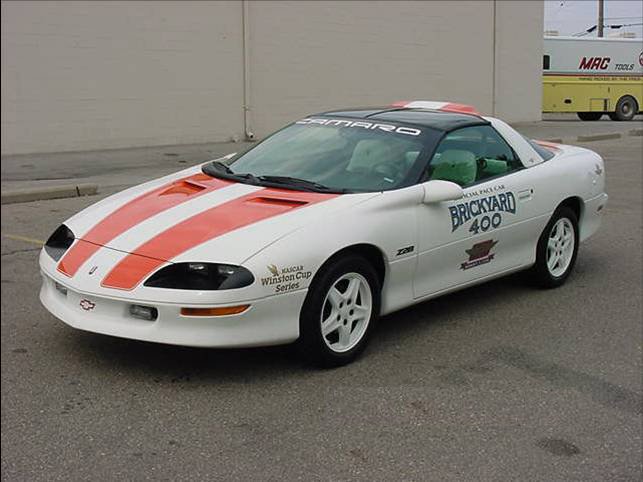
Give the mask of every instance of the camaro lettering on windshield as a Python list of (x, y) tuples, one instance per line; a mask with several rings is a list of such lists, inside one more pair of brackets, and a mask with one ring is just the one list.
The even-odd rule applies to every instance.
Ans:
[[(516, 203), (514, 194), (511, 192), (505, 192), (477, 199), (469, 200), (449, 207), (452, 225), (452, 232), (465, 224), (472, 219), (475, 221), (470, 230), (476, 235), (479, 230), (486, 231), (490, 228), (497, 228), (502, 222), (501, 212), (516, 214)], [(477, 217), (483, 216), (479, 223)]]
[(331, 126), (346, 127), (356, 127), (371, 130), (379, 130), (387, 132), (392, 132), (405, 135), (418, 136), (421, 134), (421, 130), (415, 128), (385, 124), (360, 121), (355, 121), (335, 119), (306, 118), (296, 122), (296, 124), (315, 124)]

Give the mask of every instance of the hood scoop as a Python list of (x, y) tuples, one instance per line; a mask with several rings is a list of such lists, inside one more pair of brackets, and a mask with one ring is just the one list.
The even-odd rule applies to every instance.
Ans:
[(282, 208), (296, 208), (304, 206), (308, 204), (308, 201), (304, 200), (296, 199), (290, 199), (278, 197), (258, 196), (248, 200), (247, 203), (259, 204), (269, 206), (276, 206)]
[(190, 196), (198, 193), (208, 188), (199, 184), (184, 180), (176, 183), (170, 186), (166, 189), (159, 193), (159, 197), (163, 196), (174, 195), (181, 195)]

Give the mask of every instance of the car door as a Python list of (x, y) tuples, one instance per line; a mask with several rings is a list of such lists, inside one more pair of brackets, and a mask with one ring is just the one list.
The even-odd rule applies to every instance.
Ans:
[(457, 183), (463, 188), (464, 197), (458, 200), (419, 206), (418, 223), (418, 260), (414, 281), (414, 297), (419, 298), (440, 293), (529, 263), (531, 249), (541, 227), (537, 220), (539, 216), (534, 201), (535, 191), (530, 174), (531, 169), (526, 168), (509, 145), (491, 125), (460, 128), (447, 134), (439, 144), (427, 168), (425, 180), (445, 180)]

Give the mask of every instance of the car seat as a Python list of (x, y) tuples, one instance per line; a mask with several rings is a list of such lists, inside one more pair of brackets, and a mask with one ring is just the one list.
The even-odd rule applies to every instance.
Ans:
[(386, 141), (377, 139), (363, 139), (358, 142), (355, 147), (346, 169), (350, 171), (371, 170), (373, 166), (384, 163), (390, 163), (396, 160), (395, 152), (390, 143)]
[(433, 171), (430, 178), (432, 180), (447, 180), (458, 184), (463, 187), (474, 182), (477, 178), (477, 164), (475, 155), (470, 151), (464, 150), (450, 149), (442, 152), (438, 163), (433, 166)]

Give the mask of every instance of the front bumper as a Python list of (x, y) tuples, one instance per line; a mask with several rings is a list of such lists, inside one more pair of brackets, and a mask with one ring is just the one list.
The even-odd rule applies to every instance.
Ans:
[[(40, 293), (40, 301), (55, 316), (70, 326), (82, 330), (124, 338), (177, 345), (208, 347), (243, 347), (284, 344), (296, 340), (299, 335), (299, 315), (307, 290), (301, 290), (254, 300), (244, 301), (236, 304), (251, 304), (250, 308), (240, 314), (224, 316), (204, 317), (182, 316), (179, 311), (183, 307), (205, 307), (200, 305), (158, 302), (154, 303), (110, 297), (81, 292), (51, 277), (43, 271), (42, 275), (43, 281)], [(130, 304), (140, 304), (156, 308), (159, 314), (155, 321), (148, 321), (133, 317), (129, 312)], [(64, 294), (56, 288), (56, 282), (68, 291)], [(230, 303), (207, 305), (211, 307), (229, 306)]]

